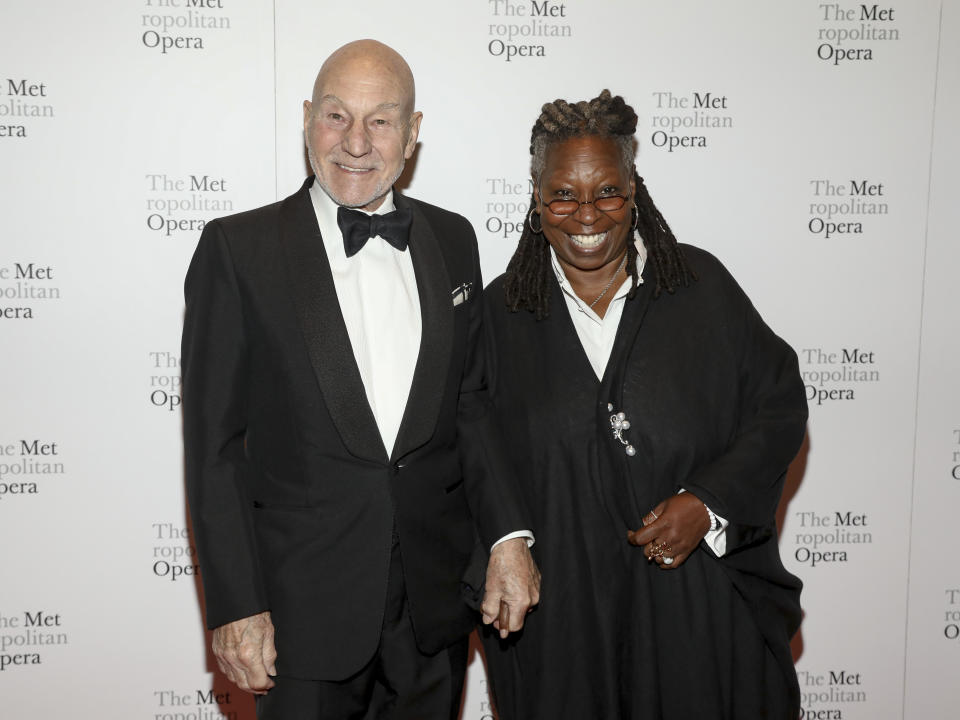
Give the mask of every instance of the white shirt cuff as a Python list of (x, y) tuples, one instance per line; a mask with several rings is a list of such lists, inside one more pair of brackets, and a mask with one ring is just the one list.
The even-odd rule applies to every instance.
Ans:
[(721, 526), (715, 530), (708, 531), (704, 537), (704, 541), (717, 557), (723, 557), (726, 550), (726, 540), (725, 531), (729, 525), (729, 521), (722, 517), (715, 514)]
[(535, 540), (533, 533), (528, 530), (520, 530), (508, 534), (496, 541), (490, 548), (491, 552), (498, 545), (508, 540), (522, 537), (526, 539), (528, 547), (533, 547)]

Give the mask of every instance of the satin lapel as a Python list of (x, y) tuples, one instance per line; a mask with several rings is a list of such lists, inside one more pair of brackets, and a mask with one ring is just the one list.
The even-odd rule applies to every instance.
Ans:
[(387, 454), (368, 401), (341, 311), (330, 268), (308, 190), (311, 183), (309, 179), (298, 193), (285, 200), (281, 212), (281, 243), (285, 252), (295, 305), (308, 354), (327, 408), (343, 442), (349, 452), (358, 458), (380, 463), (387, 461)]
[(396, 208), (409, 208), (413, 214), (409, 244), (420, 301), (422, 330), (420, 348), (410, 392), (393, 452), (393, 458), (399, 458), (429, 441), (437, 424), (444, 387), (448, 374), (453, 342), (454, 314), (449, 277), (440, 246), (440, 242), (418, 205), (396, 192), (394, 196)]

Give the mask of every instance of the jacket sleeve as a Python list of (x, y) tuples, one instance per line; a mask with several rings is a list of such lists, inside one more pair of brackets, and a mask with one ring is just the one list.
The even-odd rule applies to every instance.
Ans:
[(244, 485), (247, 394), (248, 377), (242, 300), (234, 265), (222, 225), (216, 221), (206, 224), (186, 277), (185, 288), (186, 305), (182, 343), (184, 438), (186, 490), (205, 595), (207, 625), (211, 628), (267, 610), (250, 508)]
[(785, 473), (801, 446), (805, 433), (807, 409), (804, 387), (800, 375), (796, 353), (767, 326), (737, 284), (730, 277), (735, 293), (733, 317), (728, 329), (740, 327), (736, 334), (739, 371), (737, 379), (739, 402), (736, 435), (724, 453), (711, 462), (697, 469), (682, 485), (730, 523), (726, 531), (727, 554), (741, 547), (763, 540), (774, 532), (774, 518), (781, 496)]
[(482, 344), (483, 289), (476, 238), (472, 228), (466, 223), (469, 236), (473, 273), (469, 309), (468, 345), (458, 404), (458, 442), (465, 487), (469, 504), (485, 549), (489, 550), (494, 543), (510, 533), (523, 530), (535, 531), (515, 477), (515, 472), (504, 451), (501, 432), (493, 419), (487, 385), (485, 354)]

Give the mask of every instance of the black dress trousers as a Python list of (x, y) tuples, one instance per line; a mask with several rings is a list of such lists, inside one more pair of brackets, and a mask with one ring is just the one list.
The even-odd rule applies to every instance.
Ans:
[(342, 681), (305, 680), (281, 676), (274, 678), (276, 685), (266, 695), (257, 697), (257, 720), (435, 720), (456, 720), (460, 709), (467, 661), (468, 643), (466, 638), (433, 655), (423, 655), (417, 647), (404, 587), (402, 559), (396, 535), (392, 549), (383, 625), (378, 649), (368, 664), (353, 676)]

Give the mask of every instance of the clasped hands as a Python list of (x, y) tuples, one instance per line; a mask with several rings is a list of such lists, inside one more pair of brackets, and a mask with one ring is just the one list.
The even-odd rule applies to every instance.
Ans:
[(627, 533), (628, 540), (632, 545), (644, 548), (643, 552), (649, 561), (656, 562), (663, 570), (675, 569), (682, 565), (710, 529), (711, 523), (710, 517), (703, 502), (691, 493), (679, 493), (659, 503), (643, 519), (644, 527)]
[(499, 631), (500, 639), (504, 639), (511, 633), (522, 629), (526, 615), (539, 601), (540, 573), (531, 555), (526, 538), (513, 538), (498, 544), (492, 549), (487, 567), (484, 597), (481, 606), (483, 624), (491, 625)]
[[(486, 575), (486, 590), (482, 605), (483, 623), (494, 625), (503, 639), (522, 628), (526, 614), (539, 600), (540, 574), (532, 558), (524, 538), (516, 538), (499, 543), (491, 552)], [(275, 684), (271, 677), (276, 674), (275, 662), (277, 657), (274, 640), (274, 628), (268, 611), (256, 615), (231, 622), (213, 630), (212, 650), (220, 671), (240, 688), (256, 695), (264, 695)]]

